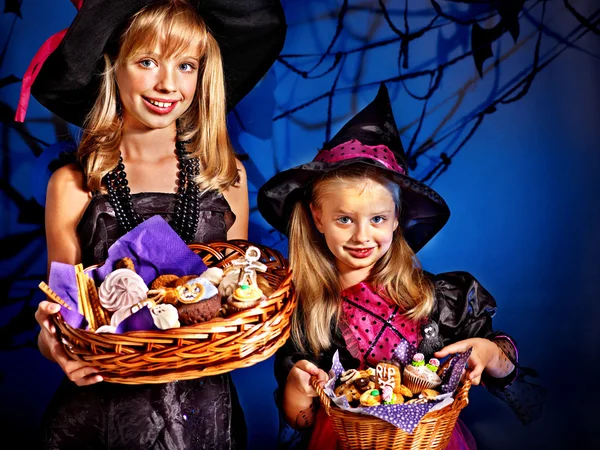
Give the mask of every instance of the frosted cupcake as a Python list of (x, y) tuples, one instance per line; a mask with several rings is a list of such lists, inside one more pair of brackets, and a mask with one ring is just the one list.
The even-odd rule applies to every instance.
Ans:
[(254, 285), (243, 284), (236, 288), (232, 295), (230, 295), (227, 301), (228, 307), (232, 312), (238, 312), (245, 309), (256, 307), (261, 302), (266, 299), (266, 297), (258, 286)]
[(177, 287), (179, 300), (175, 305), (177, 310), (179, 319), (182, 325), (192, 325), (211, 320), (217, 316), (221, 309), (221, 298), (216, 287), (207, 279), (203, 277), (198, 277), (188, 281), (183, 285)]
[(425, 389), (433, 389), (441, 384), (441, 379), (436, 373), (429, 368), (430, 364), (424, 365), (424, 356), (420, 353), (416, 353), (411, 364), (405, 367), (403, 375), (403, 383), (415, 395), (420, 393)]

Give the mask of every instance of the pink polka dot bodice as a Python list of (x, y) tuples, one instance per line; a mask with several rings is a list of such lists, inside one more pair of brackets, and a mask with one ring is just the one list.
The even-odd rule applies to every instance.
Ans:
[(372, 366), (384, 359), (391, 359), (393, 352), (403, 338), (407, 340), (409, 344), (416, 347), (420, 340), (419, 334), (420, 322), (408, 319), (403, 315), (399, 306), (390, 303), (372, 290), (367, 283), (362, 282), (342, 291), (342, 312), (344, 320), (347, 325), (343, 334), (348, 347), (354, 349), (353, 356), (359, 358), (363, 364)]

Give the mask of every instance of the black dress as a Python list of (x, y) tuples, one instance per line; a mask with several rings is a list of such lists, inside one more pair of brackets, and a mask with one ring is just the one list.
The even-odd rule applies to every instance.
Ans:
[[(538, 417), (545, 399), (545, 388), (527, 381), (524, 377), (535, 374), (532, 369), (519, 365), (516, 345), (510, 336), (503, 332), (492, 330), (492, 318), (497, 310), (496, 301), (486, 289), (468, 272), (448, 272), (435, 275), (427, 273), (435, 288), (435, 304), (430, 318), (439, 325), (439, 332), (444, 345), (474, 337), (489, 338), (496, 343), (515, 366), (515, 370), (505, 378), (497, 379), (482, 373), (482, 384), (493, 394), (508, 404), (523, 423), (527, 423)], [(290, 449), (298, 450), (306, 448), (310, 439), (310, 429), (299, 431), (293, 429), (286, 423), (282, 413), (282, 395), (288, 374), (296, 362), (302, 359), (310, 360), (325, 371), (331, 367), (333, 355), (337, 351), (344, 369), (359, 368), (360, 361), (354, 358), (348, 348), (339, 326), (334, 324), (331, 331), (332, 341), (331, 347), (317, 356), (298, 350), (290, 339), (275, 354), (274, 369), (278, 387), (275, 392), (275, 401), (280, 411), (279, 450)]]
[[(40, 437), (40, 448), (65, 450), (108, 449), (138, 450), (187, 449), (244, 449), (246, 445), (246, 425), (236, 391), (230, 376), (226, 374), (217, 376), (159, 384), (129, 385), (101, 382), (90, 386), (78, 387), (65, 377), (51, 401), (42, 421)], [(106, 260), (108, 249), (121, 235), (111, 206), (104, 195), (95, 195), (83, 215), (78, 227), (84, 267)], [(213, 191), (205, 193), (199, 202), (200, 216), (195, 242), (205, 242), (213, 240), (225, 240), (227, 231), (236, 218), (223, 196)], [(134, 209), (145, 219), (158, 214), (170, 222), (174, 211), (175, 195), (160, 193), (133, 194)]]

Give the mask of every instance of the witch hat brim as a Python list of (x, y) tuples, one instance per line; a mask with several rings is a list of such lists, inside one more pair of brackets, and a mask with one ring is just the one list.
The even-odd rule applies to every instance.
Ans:
[[(104, 64), (102, 56), (108, 43), (131, 16), (152, 1), (146, 0), (111, 1), (107, 0), (85, 0), (59, 46), (48, 56), (34, 82), (31, 90), (34, 97), (44, 106), (59, 117), (78, 126), (82, 125), (97, 96), (100, 78)], [(283, 46), (286, 32), (286, 24), (283, 10), (279, 0), (190, 0), (191, 4), (196, 8), (220, 46), (223, 60), (228, 110), (232, 109), (263, 77), (275, 61)]]
[[(404, 153), (393, 116), (387, 88), (383, 84), (376, 98), (345, 125), (336, 136), (321, 149), (313, 161), (278, 173), (269, 180), (259, 189), (257, 205), (260, 212), (268, 223), (281, 233), (287, 235), (289, 221), (294, 205), (300, 201), (307, 201), (312, 184), (315, 180), (332, 171), (352, 165), (361, 165), (378, 168), (401, 187), (402, 199), (400, 222), (403, 235), (411, 248), (417, 253), (446, 223), (450, 215), (449, 208), (441, 196), (425, 184), (407, 175)], [(391, 153), (394, 157), (394, 163), (389, 162)]]

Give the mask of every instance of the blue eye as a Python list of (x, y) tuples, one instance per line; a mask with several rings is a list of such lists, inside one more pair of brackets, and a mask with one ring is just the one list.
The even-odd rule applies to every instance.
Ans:
[(184, 72), (192, 72), (195, 68), (192, 64), (188, 63), (183, 63), (178, 67)]
[(150, 68), (154, 66), (155, 66), (155, 62), (149, 59), (145, 59), (140, 61), (140, 65), (145, 68)]
[(351, 223), (351, 219), (349, 217), (345, 216), (338, 218), (337, 221), (338, 222), (341, 224), (347, 224)]
[(374, 224), (380, 224), (384, 222), (386, 220), (385, 217), (381, 216), (376, 216), (371, 219)]

